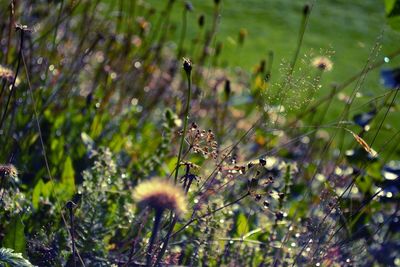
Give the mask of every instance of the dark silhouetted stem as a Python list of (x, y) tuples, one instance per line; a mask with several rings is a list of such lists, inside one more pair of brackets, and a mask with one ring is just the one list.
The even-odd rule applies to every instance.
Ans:
[(158, 209), (156, 209), (155, 212), (155, 220), (153, 226), (151, 237), (149, 242), (148, 249), (146, 255), (146, 266), (149, 267), (151, 266), (153, 257), (153, 248), (155, 241), (157, 237), (159, 227), (163, 211), (164, 210)]
[(174, 181), (176, 184), (177, 180), (179, 171), (180, 162), (182, 154), (187, 128), (189, 113), (190, 106), (191, 92), (191, 67), (190, 63), (186, 63), (190, 66), (186, 67), (184, 62), (184, 66), (187, 78), (188, 88), (187, 99), (185, 112), (184, 121), (184, 125), (182, 134), (180, 144), (177, 162), (175, 173)]

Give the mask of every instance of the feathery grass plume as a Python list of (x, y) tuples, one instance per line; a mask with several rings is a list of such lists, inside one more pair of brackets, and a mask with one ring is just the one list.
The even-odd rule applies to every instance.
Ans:
[(365, 142), (367, 141), (364, 140), (359, 136), (352, 131), (346, 128), (344, 129), (348, 131), (348, 132), (352, 134), (355, 139), (363, 148), (363, 149), (373, 157), (375, 157), (374, 158), (378, 156), (378, 153)]
[(133, 192), (133, 198), (141, 205), (146, 205), (154, 209), (155, 217), (152, 231), (146, 255), (146, 266), (151, 266), (154, 257), (153, 254), (153, 247), (155, 243), (160, 225), (162, 215), (165, 210), (171, 210), (178, 216), (179, 216), (186, 212), (186, 200), (184, 191), (179, 187), (169, 181), (158, 178), (154, 178), (138, 185)]
[(333, 64), (332, 62), (329, 58), (321, 56), (320, 57), (316, 57), (311, 61), (312, 66), (322, 71), (331, 71), (333, 66)]
[(174, 211), (178, 215), (183, 215), (186, 211), (186, 204), (187, 206), (185, 195), (181, 188), (166, 180), (163, 180), (159, 178), (155, 178), (141, 183), (134, 189), (133, 194), (133, 198), (141, 205), (147, 205), (154, 209), (159, 210), (166, 210), (166, 209)]

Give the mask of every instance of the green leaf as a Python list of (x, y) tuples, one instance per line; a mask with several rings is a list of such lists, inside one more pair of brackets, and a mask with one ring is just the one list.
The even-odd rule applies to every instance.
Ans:
[(391, 28), (397, 31), (400, 31), (400, 0), (385, 0), (385, 8), (387, 21), (388, 25), (390, 25)]
[(5, 266), (18, 267), (35, 267), (29, 261), (24, 258), (23, 257), (21, 253), (17, 253), (12, 250), (14, 249), (6, 248), (0, 248), (0, 266), (4, 266), (5, 264), (9, 264)]
[(243, 213), (240, 213), (238, 216), (236, 223), (236, 233), (240, 236), (242, 236), (248, 233), (249, 231), (249, 226), (248, 221), (246, 217)]
[(15, 216), (17, 217), (12, 218), (5, 232), (6, 233), (3, 240), (3, 247), (5, 247), (10, 248), (19, 253), (25, 253), (26, 247), (26, 241), (24, 231), (24, 225), (21, 220), (19, 216)]
[(386, 14), (390, 14), (391, 12), (394, 8), (397, 0), (385, 0), (385, 8)]
[(387, 19), (388, 21), (389, 26), (393, 29), (397, 31), (400, 31), (400, 16), (394, 16), (396, 17), (391, 17)]
[(64, 164), (63, 172), (61, 178), (61, 184), (58, 188), (58, 190), (62, 189), (62, 192), (58, 191), (63, 197), (63, 199), (69, 199), (74, 195), (75, 191), (75, 172), (73, 167), (71, 158), (68, 156)]
[(32, 204), (35, 210), (36, 209), (39, 207), (39, 202), (40, 198), (44, 185), (44, 183), (42, 179), (40, 179), (35, 186), (32, 193)]

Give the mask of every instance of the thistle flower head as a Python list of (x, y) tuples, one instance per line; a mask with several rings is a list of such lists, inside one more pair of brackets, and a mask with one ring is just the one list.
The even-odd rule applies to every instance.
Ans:
[(323, 71), (331, 71), (333, 66), (333, 64), (332, 62), (329, 58), (325, 57), (320, 56), (322, 57), (317, 57), (312, 60), (311, 64), (316, 68)]
[(141, 183), (134, 189), (133, 193), (133, 197), (135, 201), (142, 205), (147, 205), (155, 209), (159, 210), (163, 210), (168, 209), (173, 211), (179, 216), (186, 212), (186, 198), (184, 193), (181, 188), (166, 180), (163, 180), (159, 178), (154, 178), (152, 179)]

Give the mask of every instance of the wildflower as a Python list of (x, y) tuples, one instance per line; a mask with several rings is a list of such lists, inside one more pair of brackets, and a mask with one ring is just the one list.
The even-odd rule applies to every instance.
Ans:
[(0, 178), (8, 177), (15, 178), (18, 176), (18, 172), (14, 165), (10, 164), (6, 164), (8, 165), (0, 165)]
[(183, 190), (179, 187), (165, 180), (159, 178), (155, 178), (149, 181), (146, 181), (140, 184), (135, 188), (133, 193), (133, 197), (138, 203), (143, 205), (147, 205), (156, 210), (160, 210), (162, 211), (167, 209), (174, 211), (177, 215), (181, 215), (186, 212), (186, 199)]
[(0, 66), (0, 78), (3, 79), (8, 80), (6, 81), (12, 82), (14, 77), (14, 72), (12, 70), (1, 65)]
[(154, 178), (154, 179), (141, 183), (134, 190), (133, 197), (140, 205), (147, 205), (154, 209), (155, 216), (152, 233), (150, 239), (146, 255), (146, 266), (150, 266), (154, 257), (153, 252), (153, 247), (157, 238), (158, 233), (163, 212), (166, 210), (173, 210), (178, 217), (186, 211), (186, 200), (185, 195), (182, 189), (166, 180), (162, 180), (159, 178)]
[[(14, 81), (14, 77), (15, 73), (10, 69), (1, 65), (0, 66), (0, 80), (3, 79), (7, 80), (10, 84), (11, 83)], [(18, 86), (20, 84), (20, 80), (17, 76), (17, 78), (15, 82), (15, 86)]]
[(325, 57), (317, 57), (312, 60), (312, 66), (313, 66), (318, 69), (322, 71), (331, 71), (333, 66), (333, 64), (331, 60), (329, 58)]

